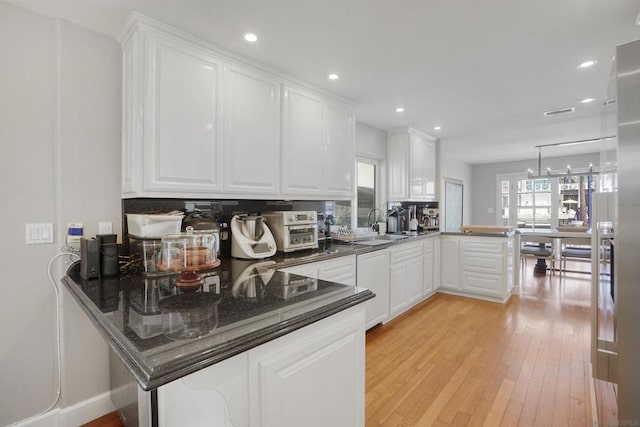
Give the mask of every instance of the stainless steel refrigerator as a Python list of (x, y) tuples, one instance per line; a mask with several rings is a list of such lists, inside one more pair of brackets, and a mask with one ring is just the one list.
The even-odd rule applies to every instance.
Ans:
[(604, 144), (601, 151), (601, 187), (605, 189), (596, 200), (596, 226), (591, 229), (594, 234), (592, 243), (598, 247), (592, 266), (596, 273), (593, 281), (592, 364), (594, 377), (618, 383), (618, 414), (620, 425), (640, 425), (640, 39), (617, 47), (612, 77), (609, 83), (608, 99), (604, 104), (603, 131), (617, 133), (617, 139)]

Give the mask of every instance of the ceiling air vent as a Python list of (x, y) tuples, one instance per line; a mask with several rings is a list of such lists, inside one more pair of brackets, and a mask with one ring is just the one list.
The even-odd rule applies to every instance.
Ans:
[(565, 108), (544, 112), (544, 116), (546, 117), (550, 117), (565, 114), (571, 113), (575, 112), (575, 107), (567, 107), (569, 108)]

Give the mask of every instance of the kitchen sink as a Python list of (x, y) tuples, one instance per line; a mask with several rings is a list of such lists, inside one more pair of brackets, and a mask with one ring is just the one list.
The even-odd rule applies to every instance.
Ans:
[(408, 235), (394, 234), (384, 234), (386, 235), (378, 236), (375, 238), (378, 240), (394, 241), (398, 240), (405, 239), (409, 237)]

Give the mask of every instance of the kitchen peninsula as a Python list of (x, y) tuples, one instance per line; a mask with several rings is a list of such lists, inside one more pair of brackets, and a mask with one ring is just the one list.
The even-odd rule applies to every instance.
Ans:
[[(78, 262), (70, 267), (63, 281), (111, 347), (112, 399), (123, 415), (137, 425), (186, 425), (205, 421), (210, 425), (299, 425), (300, 420), (326, 425), (364, 425), (364, 353), (365, 311), (363, 302), (375, 296), (367, 289), (276, 271), (274, 261), (250, 262), (226, 259), (220, 267), (205, 274), (205, 285), (196, 292), (180, 292), (166, 276), (156, 277), (140, 274), (89, 281), (80, 278)], [(286, 405), (290, 410), (279, 411)]]

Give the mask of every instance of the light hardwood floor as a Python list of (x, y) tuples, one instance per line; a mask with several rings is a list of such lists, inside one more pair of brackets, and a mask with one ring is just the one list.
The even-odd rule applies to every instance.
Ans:
[(446, 295), (438, 295), (398, 318), (367, 333), (366, 363), (366, 426), (592, 426), (589, 354), (590, 326), (590, 279), (588, 274), (569, 274), (558, 276), (534, 277), (530, 263), (519, 298), (515, 296), (505, 305)]

